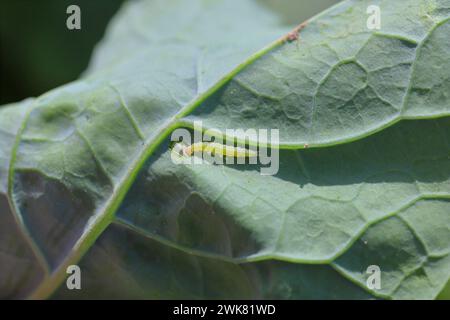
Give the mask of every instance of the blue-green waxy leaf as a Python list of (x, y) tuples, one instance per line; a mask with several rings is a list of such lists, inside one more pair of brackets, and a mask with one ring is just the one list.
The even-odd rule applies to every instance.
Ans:
[(21, 227), (22, 223), (20, 213), (14, 211), (10, 204), (7, 193), (9, 174), (10, 155), (12, 151), (17, 132), (20, 130), (20, 125), (27, 111), (33, 105), (33, 100), (27, 100), (20, 103), (5, 106), (0, 109), (0, 266), (1, 270), (0, 275), (0, 294), (2, 298), (12, 298), (25, 295), (37, 284), (42, 280), (46, 270), (40, 264), (39, 257), (34, 254), (33, 249), (37, 249), (29, 236)]
[[(446, 298), (450, 276), (450, 35), (450, 0), (345, 0), (293, 29), (267, 1), (254, 0), (141, 0), (127, 3), (113, 20), (82, 78), (35, 99), (0, 108), (0, 297), (65, 298), (316, 299), (375, 299)], [(194, 121), (202, 121), (204, 130), (247, 129), (280, 129), (279, 171), (272, 175), (261, 175), (259, 165), (203, 165), (175, 164), (171, 158), (170, 135), (176, 128), (194, 129)], [(67, 266), (77, 264), (82, 269), (82, 290), (68, 290), (65, 284)], [(379, 6), (382, 20), (379, 30), (367, 28), (368, 6)], [(370, 285), (372, 267), (380, 271), (379, 287)], [(301, 6), (286, 0), (288, 9)], [(249, 146), (259, 143), (250, 139)]]

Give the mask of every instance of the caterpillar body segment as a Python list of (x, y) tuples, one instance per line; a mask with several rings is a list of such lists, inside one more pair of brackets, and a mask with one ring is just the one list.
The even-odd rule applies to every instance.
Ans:
[(198, 142), (183, 148), (183, 154), (186, 156), (192, 156), (198, 152), (204, 152), (208, 153), (212, 155), (219, 154), (223, 155), (224, 157), (247, 158), (251, 158), (259, 156), (256, 151), (244, 148), (225, 145), (215, 142), (208, 143), (206, 142)]

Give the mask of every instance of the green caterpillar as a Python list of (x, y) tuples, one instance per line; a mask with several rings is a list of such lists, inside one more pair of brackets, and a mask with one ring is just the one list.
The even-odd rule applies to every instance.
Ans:
[(256, 151), (244, 148), (225, 145), (215, 142), (199, 142), (189, 145), (185, 145), (181, 146), (181, 153), (185, 156), (191, 157), (197, 152), (206, 152), (212, 155), (220, 154), (225, 157), (246, 158), (251, 158), (259, 156)]

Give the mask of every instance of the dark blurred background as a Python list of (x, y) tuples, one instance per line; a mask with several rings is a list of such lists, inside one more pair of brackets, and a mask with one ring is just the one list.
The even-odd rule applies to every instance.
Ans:
[[(38, 96), (54, 88), (77, 79), (87, 66), (93, 49), (96, 43), (102, 38), (109, 20), (117, 11), (123, 2), (132, 0), (0, 0), (0, 105), (21, 100), (31, 96)], [(285, 23), (296, 25), (340, 0), (257, 0), (269, 8), (279, 13)], [(77, 4), (81, 10), (81, 30), (68, 30), (66, 26), (66, 20), (68, 16), (66, 12), (67, 6)]]
[[(102, 37), (108, 22), (125, 0), (2, 0), (0, 6), (0, 104), (17, 101), (32, 96), (37, 96), (49, 90), (78, 78), (82, 71), (87, 67), (93, 47)], [(77, 4), (81, 10), (81, 30), (68, 30), (66, 26), (66, 20), (69, 15), (65, 11), (70, 4)]]

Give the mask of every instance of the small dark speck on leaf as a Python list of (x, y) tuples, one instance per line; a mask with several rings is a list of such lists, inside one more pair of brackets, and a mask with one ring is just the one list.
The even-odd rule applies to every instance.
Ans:
[(298, 33), (294, 31), (290, 32), (287, 36), (287, 39), (289, 42), (294, 41), (298, 39)]
[(286, 35), (285, 40), (289, 42), (291, 42), (295, 41), (299, 39), (299, 35), (300, 31), (306, 27), (307, 23), (307, 22), (308, 21), (304, 22), (299, 25)]

